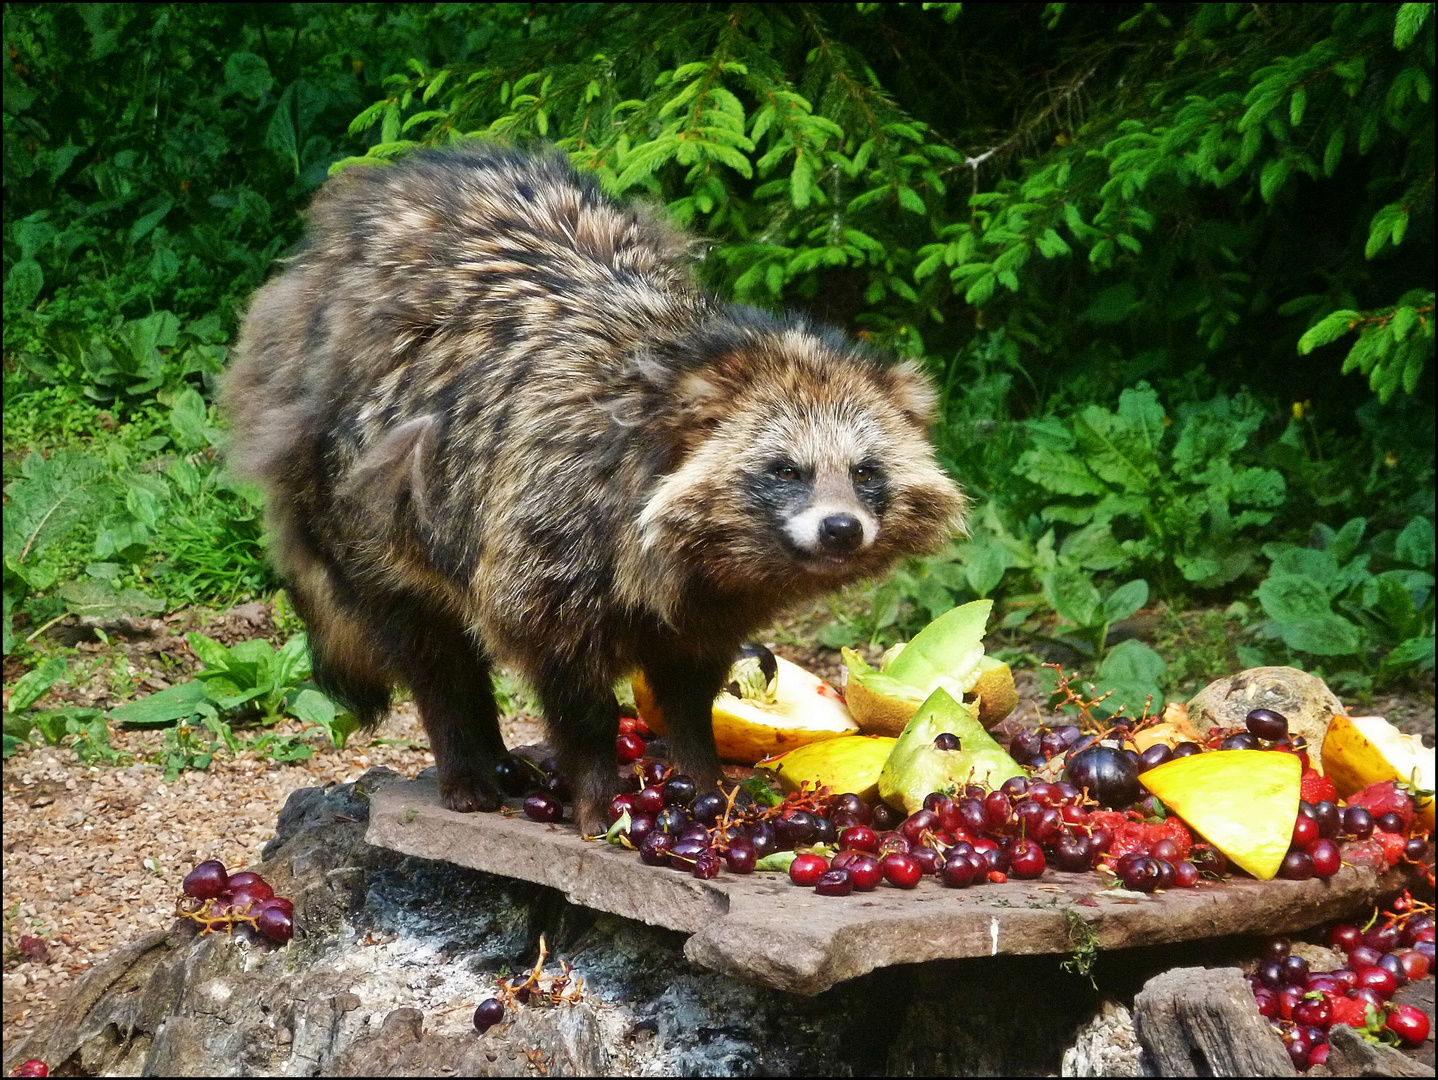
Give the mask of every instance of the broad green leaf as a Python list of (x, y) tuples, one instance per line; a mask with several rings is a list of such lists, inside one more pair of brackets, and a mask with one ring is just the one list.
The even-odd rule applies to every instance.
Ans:
[(1147, 491), (1158, 471), (1156, 456), (1145, 435), (1126, 420), (1096, 405), (1090, 405), (1074, 418), (1073, 427), (1086, 463), (1099, 477), (1135, 494)]
[(1435, 560), (1435, 532), (1433, 522), (1423, 516), (1414, 516), (1407, 524), (1399, 535), (1395, 547), (1395, 556), (1401, 561), (1418, 568), (1432, 568)]
[(1290, 575), (1274, 575), (1264, 580), (1259, 587), (1259, 598), (1267, 615), (1280, 624), (1293, 625), (1321, 622), (1333, 618), (1328, 591), (1313, 578)]
[(192, 651), (206, 668), (221, 671), (228, 669), (231, 658), (230, 650), (218, 642), (197, 632), (191, 632), (186, 635), (186, 639)]
[(1333, 613), (1326, 613), (1300, 622), (1280, 622), (1279, 629), (1285, 643), (1297, 651), (1324, 656), (1352, 655), (1360, 651), (1363, 641), (1360, 629), (1347, 620)]
[(225, 64), (225, 83), (234, 91), (253, 100), (258, 100), (274, 83), (267, 62), (261, 57), (252, 53), (242, 51), (231, 54)]
[(1057, 494), (1066, 495), (1101, 495), (1106, 493), (1107, 489), (1088, 467), (1082, 459), (1074, 455), (1050, 449), (1035, 449), (1027, 452), (1021, 456), (1015, 470), (1033, 482)]
[(54, 683), (64, 676), (67, 668), (67, 662), (65, 657), (51, 657), (19, 679), (12, 690), (9, 708), (12, 712), (21, 712), (27, 709), (47, 691)]
[(168, 724), (199, 714), (198, 706), (209, 699), (205, 684), (193, 681), (178, 684), (112, 710), (108, 714), (110, 718), (125, 723), (140, 726), (154, 726)]
[(1043, 576), (1043, 590), (1046, 600), (1060, 616), (1083, 628), (1097, 625), (1102, 619), (1102, 604), (1100, 595), (1087, 574), (1074, 566), (1060, 565)]
[(1111, 624), (1130, 617), (1145, 605), (1149, 598), (1149, 586), (1144, 578), (1133, 580), (1114, 590), (1104, 601), (1103, 607), (1105, 620)]

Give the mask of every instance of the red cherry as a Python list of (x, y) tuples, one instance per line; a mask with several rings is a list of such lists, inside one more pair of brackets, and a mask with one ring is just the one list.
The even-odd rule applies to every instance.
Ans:
[(823, 857), (815, 854), (799, 854), (790, 865), (789, 874), (792, 882), (797, 885), (811, 887), (817, 884), (820, 878), (828, 869), (828, 863)]
[(866, 891), (874, 889), (884, 877), (879, 860), (869, 853), (855, 851), (846, 866), (855, 890)]
[(841, 849), (874, 852), (878, 850), (878, 838), (876, 833), (870, 828), (866, 826), (852, 826), (842, 831), (839, 836), (839, 844)]
[(1421, 1009), (1411, 1005), (1399, 1005), (1389, 1015), (1384, 1026), (1398, 1036), (1402, 1041), (1411, 1046), (1421, 1045), (1428, 1037), (1430, 1030), (1430, 1020)]
[(1358, 973), (1360, 987), (1369, 987), (1385, 999), (1390, 998), (1397, 988), (1397, 983), (1392, 973), (1380, 967), (1374, 967), (1363, 968)]
[(1292, 842), (1294, 847), (1302, 849), (1319, 838), (1319, 825), (1315, 819), (1300, 814), (1296, 820), (1292, 835)]
[(889, 882), (901, 888), (910, 889), (916, 886), (923, 872), (919, 864), (912, 856), (896, 853), (892, 853), (884, 856), (880, 864), (883, 875)]
[(631, 733), (618, 736), (616, 743), (616, 753), (618, 760), (621, 764), (626, 764), (637, 760), (645, 755), (646, 743), (636, 734)]
[(16, 1066), (10, 1075), (18, 1077), (48, 1077), (48, 1067), (45, 1062), (39, 1059), (31, 1058)]

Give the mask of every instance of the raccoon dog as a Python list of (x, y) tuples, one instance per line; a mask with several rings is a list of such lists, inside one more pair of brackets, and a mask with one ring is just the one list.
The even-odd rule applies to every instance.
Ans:
[(616, 783), (617, 679), (642, 668), (667, 721), (674, 763), (703, 783), (719, 779), (710, 706), (742, 641), (784, 609), (939, 545), (960, 526), (964, 497), (938, 467), (927, 434), (934, 394), (914, 366), (878, 359), (823, 328), (718, 301), (695, 286), (688, 241), (652, 211), (612, 201), (561, 157), (475, 149), (417, 155), (393, 167), (353, 167), (325, 185), (310, 211), (307, 245), (253, 298), (224, 393), (233, 431), (231, 465), (266, 488), (276, 557), (309, 632), (317, 681), (369, 724), (385, 715), (395, 683), (411, 689), (435, 756), (444, 805), (465, 812), (498, 806), (494, 766), (505, 755), (489, 675), (494, 664), (512, 664), (536, 687), (584, 829), (600, 829)]

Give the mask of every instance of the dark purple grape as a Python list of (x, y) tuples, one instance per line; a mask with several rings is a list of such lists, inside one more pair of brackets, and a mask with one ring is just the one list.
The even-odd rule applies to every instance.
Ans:
[(951, 887), (964, 888), (970, 886), (979, 875), (976, 867), (965, 854), (955, 854), (951, 853), (944, 863), (940, 876), (944, 884)]
[(892, 830), (903, 820), (905, 815), (884, 803), (879, 803), (872, 811), (870, 825), (877, 832), (882, 832)]
[(531, 764), (524, 760), (514, 756), (510, 756), (501, 760), (495, 767), (495, 778), (498, 785), (505, 794), (512, 797), (521, 797), (527, 793), (540, 778)]
[(1395, 812), (1391, 811), (1378, 816), (1375, 822), (1376, 828), (1385, 832), (1396, 834), (1401, 834), (1406, 831), (1402, 817)]
[(1053, 862), (1056, 869), (1067, 872), (1083, 872), (1092, 868), (1094, 853), (1091, 841), (1087, 837), (1075, 836), (1060, 839), (1053, 849)]
[(1278, 872), (1278, 876), (1293, 880), (1307, 880), (1316, 876), (1312, 858), (1304, 851), (1290, 851), (1285, 857)]
[(758, 858), (763, 858), (779, 850), (776, 832), (771, 822), (767, 821), (761, 821), (752, 826), (750, 832), (750, 838), (755, 848)]
[(1339, 835), (1342, 825), (1342, 816), (1337, 806), (1331, 801), (1324, 800), (1314, 804), (1314, 814), (1319, 826), (1320, 836), (1329, 839), (1335, 838)]
[(1405, 845), (1404, 852), (1404, 857), (1409, 860), (1415, 862), (1419, 862), (1426, 853), (1426, 844), (1421, 838), (1415, 837), (1408, 840)]
[(1125, 864), (1120, 876), (1125, 888), (1135, 891), (1149, 893), (1159, 889), (1163, 875), (1158, 860), (1145, 856), (1141, 856)]
[(256, 916), (256, 929), (267, 938), (282, 944), (288, 942), (293, 937), (294, 923), (292, 913), (274, 900), (264, 901)]
[(1087, 789), (1090, 795), (1104, 806), (1113, 807), (1125, 806), (1138, 799), (1142, 791), (1139, 784), (1137, 763), (1124, 752), (1104, 745), (1096, 745), (1077, 754), (1067, 763), (1064, 776), (1066, 781), (1081, 789)]
[(1049, 732), (1040, 737), (1040, 754), (1045, 758), (1056, 756), (1064, 752), (1065, 745), (1062, 739), (1057, 733)]
[(1173, 759), (1173, 750), (1167, 745), (1160, 742), (1152, 745), (1139, 755), (1139, 771), (1144, 772), (1163, 764)]
[(673, 806), (687, 807), (694, 801), (698, 794), (697, 785), (693, 779), (685, 775), (672, 775), (663, 786), (663, 794), (666, 805)]
[(724, 812), (727, 806), (727, 799), (721, 794), (711, 791), (697, 796), (690, 807), (690, 812), (694, 820), (705, 825), (713, 825)]
[(854, 823), (868, 825), (872, 816), (872, 809), (855, 793), (844, 793), (834, 797), (830, 802), (829, 815), (831, 819), (840, 814), (845, 814), (854, 819)]
[(1155, 859), (1158, 865), (1159, 873), (1159, 888), (1165, 890), (1173, 888), (1176, 883), (1176, 873), (1173, 863), (1165, 859)]
[(669, 861), (669, 851), (675, 839), (670, 835), (656, 829), (649, 833), (639, 845), (639, 851), (641, 859), (645, 864), (657, 866), (667, 865)]
[(685, 838), (681, 837), (672, 844), (669, 853), (669, 864), (676, 869), (690, 870), (694, 867), (696, 859), (702, 854), (711, 850), (707, 840), (696, 837)]
[(672, 805), (667, 807), (657, 815), (655, 821), (655, 830), (676, 837), (683, 833), (690, 823), (689, 815), (684, 808)]
[(1020, 729), (1012, 735), (1010, 742), (1010, 754), (1017, 759), (1025, 759), (1041, 754), (1042, 737), (1035, 731), (1028, 729)]
[(910, 857), (918, 863), (924, 874), (932, 875), (937, 873), (943, 864), (943, 858), (937, 850), (924, 845), (916, 845), (911, 850)]
[(753, 872), (758, 856), (756, 846), (750, 838), (741, 837), (730, 842), (726, 858), (730, 872), (737, 874), (747, 874)]
[(1264, 986), (1274, 991), (1281, 990), (1284, 984), (1284, 976), (1282, 962), (1278, 960), (1268, 959), (1261, 962), (1256, 972)]
[(1364, 944), (1382, 954), (1390, 952), (1400, 946), (1402, 939), (1402, 930), (1393, 924), (1384, 922), (1375, 924), (1364, 932)]
[(988, 821), (983, 802), (973, 798), (965, 798), (960, 800), (957, 807), (962, 828), (972, 834), (977, 835), (988, 829)]
[(1273, 960), (1281, 963), (1291, 955), (1291, 940), (1285, 937), (1275, 937), (1266, 940), (1261, 947), (1260, 954), (1265, 960)]
[(183, 880), (182, 889), (184, 894), (196, 899), (212, 899), (221, 895), (228, 888), (228, 877), (224, 864), (217, 860), (207, 860), (197, 865)]
[(1028, 778), (1023, 776), (1014, 776), (1004, 781), (999, 790), (1011, 801), (1017, 800), (1028, 792), (1029, 783)]
[(1225, 738), (1220, 742), (1219, 750), (1256, 750), (1261, 748), (1260, 740), (1249, 732), (1245, 731), (1236, 733)]
[(1197, 885), (1200, 877), (1198, 868), (1193, 863), (1183, 860), (1174, 865), (1176, 887), (1183, 888), (1192, 888)]
[(1290, 954), (1281, 961), (1285, 983), (1300, 988), (1305, 985), (1310, 973), (1309, 965), (1302, 956)]
[(812, 843), (832, 845), (837, 842), (837, 830), (829, 818), (821, 817), (814, 817), (814, 831)]
[(523, 809), (526, 816), (535, 821), (540, 822), (551, 823), (560, 821), (562, 817), (562, 805), (557, 797), (545, 792), (536, 792), (525, 797), (523, 804)]
[(853, 890), (853, 884), (849, 871), (845, 869), (829, 869), (822, 874), (815, 886), (816, 893), (827, 896), (849, 896)]
[(505, 1011), (503, 1004), (497, 998), (488, 998), (478, 1004), (475, 1011), (473, 1021), (476, 1029), (481, 1035), (503, 1020)]
[(696, 858), (691, 872), (694, 877), (704, 880), (712, 879), (719, 873), (722, 863), (721, 857), (715, 852), (707, 849)]
[(816, 819), (813, 814), (803, 810), (797, 810), (786, 814), (775, 821), (775, 828), (778, 840), (782, 847), (789, 848), (811, 843), (814, 837)]
[(957, 751), (960, 749), (960, 741), (957, 735), (949, 732), (942, 732), (933, 740), (933, 745), (936, 750), (948, 752)]
[(1347, 806), (1343, 812), (1343, 832), (1352, 835), (1357, 839), (1366, 839), (1371, 836), (1375, 826), (1374, 818), (1370, 811), (1363, 806)]
[(652, 815), (636, 814), (631, 816), (628, 834), (630, 841), (637, 847), (643, 840), (655, 827), (655, 819)]
[(1273, 742), (1280, 741), (1288, 737), (1289, 727), (1287, 719), (1279, 713), (1265, 709), (1255, 709), (1248, 713), (1245, 721), (1248, 732), (1258, 739)]
[(1185, 741), (1177, 744), (1173, 749), (1173, 758), (1184, 758), (1203, 752), (1202, 746), (1197, 743), (1190, 741)]
[(1007, 873), (1009, 866), (1008, 854), (1004, 849), (996, 847), (979, 853), (987, 868), (987, 872)]

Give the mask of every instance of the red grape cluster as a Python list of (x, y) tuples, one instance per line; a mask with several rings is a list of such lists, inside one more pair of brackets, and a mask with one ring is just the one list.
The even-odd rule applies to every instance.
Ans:
[(185, 878), (177, 907), (180, 917), (199, 923), (204, 934), (221, 928), (231, 931), (238, 924), (248, 925), (270, 940), (283, 944), (291, 939), (294, 931), (293, 906), (292, 900), (277, 895), (260, 874), (246, 871), (229, 875), (224, 864), (216, 859), (199, 863)]
[(13, 1069), (10, 1075), (17, 1077), (48, 1077), (48, 1066), (43, 1060), (32, 1058), (22, 1062)]
[(1405, 892), (1393, 909), (1365, 929), (1349, 923), (1331, 927), (1326, 943), (1347, 955), (1348, 963), (1330, 971), (1314, 972), (1286, 938), (1274, 938), (1264, 943), (1260, 965), (1249, 978), (1260, 1014), (1270, 1020), (1300, 1072), (1325, 1061), (1329, 1051), (1329, 1031), (1336, 1024), (1346, 1024), (1396, 1043), (1417, 1047), (1429, 1036), (1430, 1020), (1422, 1010), (1410, 1005), (1393, 1005), (1389, 1000), (1399, 987), (1430, 975), (1434, 961), (1434, 923), (1432, 906), (1415, 902)]

